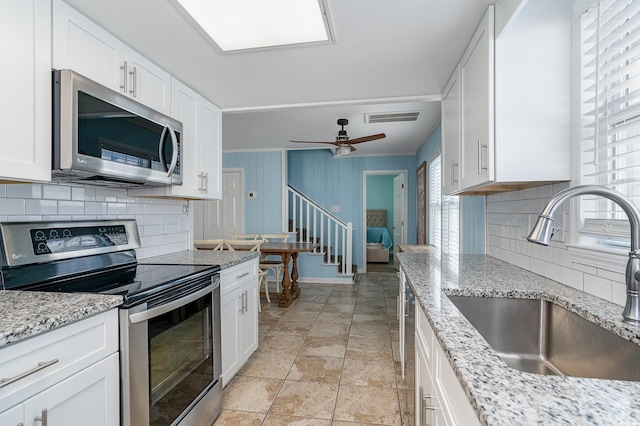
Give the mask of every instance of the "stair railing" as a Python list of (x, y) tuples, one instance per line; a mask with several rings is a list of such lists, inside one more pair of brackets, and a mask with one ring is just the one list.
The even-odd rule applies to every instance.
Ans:
[(351, 222), (344, 222), (321, 206), (292, 187), (288, 184), (287, 189), (289, 232), (296, 232), (296, 241), (303, 242), (316, 242), (320, 245), (317, 253), (324, 253), (324, 264), (339, 266), (339, 274), (352, 274), (353, 226)]

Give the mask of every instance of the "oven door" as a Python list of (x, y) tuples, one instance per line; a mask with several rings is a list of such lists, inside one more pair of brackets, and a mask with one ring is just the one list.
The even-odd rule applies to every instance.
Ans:
[(122, 309), (120, 314), (121, 340), (122, 424), (126, 426), (148, 425), (153, 426), (212, 424), (221, 409), (221, 369), (219, 295), (219, 279), (217, 274), (213, 277), (203, 279), (202, 287), (185, 295), (170, 294), (127, 309)]

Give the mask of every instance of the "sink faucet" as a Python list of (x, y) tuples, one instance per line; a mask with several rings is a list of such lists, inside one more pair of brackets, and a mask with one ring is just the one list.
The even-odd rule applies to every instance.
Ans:
[(553, 214), (558, 206), (571, 197), (583, 195), (596, 195), (604, 197), (618, 204), (626, 214), (630, 222), (631, 232), (631, 248), (626, 268), (626, 289), (627, 295), (626, 304), (622, 314), (624, 322), (640, 326), (640, 233), (640, 210), (627, 196), (617, 191), (605, 187), (594, 185), (583, 185), (569, 188), (559, 192), (549, 200), (527, 238), (528, 241), (544, 245), (549, 245), (553, 230)]

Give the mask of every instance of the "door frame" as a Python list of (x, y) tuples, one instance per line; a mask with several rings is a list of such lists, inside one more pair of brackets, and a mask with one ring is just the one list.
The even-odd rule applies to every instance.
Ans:
[[(402, 192), (403, 196), (403, 219), (404, 225), (402, 235), (402, 240), (405, 244), (407, 240), (408, 216), (408, 170), (404, 170), (367, 170), (363, 171), (363, 188), (362, 211), (362, 229), (363, 229), (361, 242), (363, 265), (363, 272), (367, 273), (366, 232), (367, 204), (367, 177), (374, 175), (385, 175), (394, 176), (403, 175), (404, 181), (404, 187)], [(397, 244), (394, 240), (394, 248)]]

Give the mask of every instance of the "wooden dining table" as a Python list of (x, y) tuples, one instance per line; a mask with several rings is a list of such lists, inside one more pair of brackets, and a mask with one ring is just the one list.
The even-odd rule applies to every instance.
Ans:
[[(288, 307), (293, 299), (297, 298), (300, 293), (300, 290), (297, 281), (298, 277), (297, 260), (299, 253), (310, 252), (316, 249), (320, 245), (316, 243), (306, 242), (264, 242), (260, 248), (261, 254), (266, 255), (280, 255), (284, 266), (284, 271), (282, 279), (282, 291), (279, 295), (279, 307)], [(288, 264), (292, 258), (292, 266), (291, 275), (289, 276), (289, 272)]]

